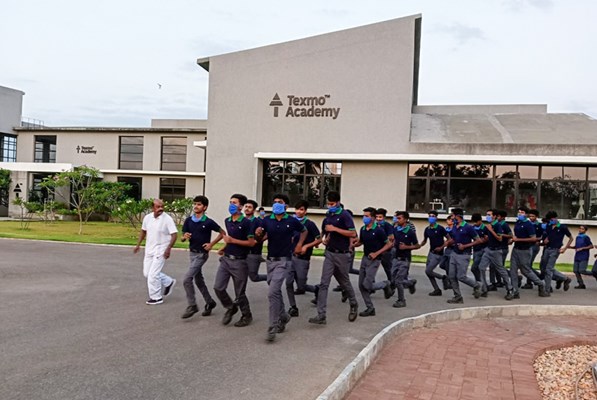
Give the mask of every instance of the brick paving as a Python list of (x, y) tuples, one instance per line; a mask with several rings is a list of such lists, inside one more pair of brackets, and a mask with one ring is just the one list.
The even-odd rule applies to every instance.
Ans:
[(458, 399), (533, 400), (542, 399), (533, 368), (533, 360), (545, 350), (578, 344), (597, 344), (597, 317), (550, 316), (546, 317), (524, 317), (476, 319), (443, 323), (424, 328), (417, 329), (399, 336), (389, 343), (346, 399), (354, 400), (377, 399), (454, 400)]

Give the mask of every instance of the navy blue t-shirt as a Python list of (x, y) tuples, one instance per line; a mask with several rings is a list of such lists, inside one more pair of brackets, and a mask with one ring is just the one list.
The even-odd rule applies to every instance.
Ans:
[(459, 250), (458, 247), (459, 244), (468, 244), (478, 239), (478, 235), (473, 226), (463, 221), (462, 223), (457, 226), (455, 222), (453, 229), (450, 233), (451, 238), (454, 239), (454, 251), (458, 254), (471, 254), (471, 249), (470, 247), (463, 250)]
[(432, 226), (430, 225), (425, 228), (424, 233), (424, 239), (427, 239), (429, 242), (429, 252), (432, 252), (435, 254), (442, 255), (443, 253), (443, 249), (439, 252), (434, 252), (437, 247), (443, 246), (444, 242), (444, 238), (448, 236), (446, 229), (442, 226), (436, 223)]
[(322, 223), (322, 234), (328, 236), (327, 249), (334, 251), (348, 252), (350, 245), (351, 238), (343, 235), (337, 232), (325, 232), (325, 225), (332, 225), (344, 230), (355, 230), (355, 226), (351, 215), (343, 209), (341, 209), (336, 212), (327, 214)]
[(296, 218), (291, 217), (285, 212), (280, 220), (277, 219), (274, 214), (262, 221), (262, 229), (267, 233), (268, 249), (268, 257), (291, 257), (294, 249), (293, 244), (293, 237), (297, 232), (299, 233), (306, 230), (305, 226), (299, 222)]
[[(490, 235), (485, 225), (481, 224), (480, 226), (474, 226), (473, 224), (473, 227), (477, 233), (480, 238), (483, 239), (489, 235)], [(473, 246), (473, 251), (476, 252), (480, 251), (486, 248), (487, 246), (487, 241), (483, 242), (483, 243)]]
[[(488, 247), (492, 249), (502, 248), (501, 247), (501, 241), (497, 240), (490, 231), (486, 227), (488, 237), (487, 246)], [(494, 231), (497, 235), (501, 235), (503, 231), (502, 229), (502, 225), (497, 222), (499, 221), (495, 221), (491, 223), (491, 226)], [(507, 239), (503, 239), (501, 240), (505, 240)]]
[(563, 224), (558, 223), (554, 225), (548, 225), (546, 232), (546, 237), (548, 240), (547, 248), (561, 248), (563, 244), (563, 240), (564, 236), (570, 237), (572, 236), (567, 226)]
[[(235, 221), (233, 221), (231, 216), (225, 219), (225, 225), (227, 233), (230, 237), (240, 240), (247, 240), (252, 237), (254, 237), (254, 224), (247, 218), (243, 214)], [(226, 244), (224, 251), (225, 255), (230, 255), (240, 257), (245, 256), (250, 252), (250, 247), (237, 245), (238, 244)]]
[[(538, 238), (542, 238), (544, 233), (544, 231), (539, 221), (535, 221), (533, 224), (535, 228), (535, 236)], [(537, 243), (538, 245), (538, 242)]]
[[(300, 221), (307, 230), (307, 236), (303, 244), (307, 244), (311, 243), (317, 239), (321, 236), (319, 230), (314, 222), (305, 217), (302, 221)], [(310, 247), (304, 254), (297, 256), (302, 259), (309, 260), (313, 252), (313, 247)], [(294, 249), (298, 243), (300, 237), (300, 233), (296, 233), (293, 237), (292, 245)]]
[[(508, 223), (504, 220), (498, 223), (502, 226), (502, 234), (507, 235), (512, 235), (512, 231)], [(510, 238), (504, 238), (501, 242), (501, 246), (503, 249), (507, 249), (509, 245)]]
[(198, 222), (194, 222), (191, 216), (186, 218), (183, 224), (182, 231), (183, 233), (191, 233), (191, 237), (189, 240), (189, 248), (196, 252), (206, 253), (203, 244), (211, 242), (211, 236), (212, 232), (220, 232), (221, 228), (216, 222), (204, 214), (199, 220)]
[[(263, 246), (263, 242), (259, 241), (257, 241), (257, 243), (251, 248), (250, 249), (249, 253), (252, 254), (261, 255), (262, 253)], [(262, 227), (263, 219), (258, 218), (254, 216), (248, 219), (254, 224), (253, 230), (256, 232), (257, 228)]]
[[(518, 220), (515, 224), (514, 231), (514, 235), (518, 238), (524, 239), (534, 237), (536, 236), (536, 229), (533, 223), (527, 219), (523, 221)], [(526, 250), (530, 248), (535, 244), (526, 242), (514, 242), (514, 248), (522, 250)]]
[[(589, 246), (593, 245), (591, 241), (590, 237), (585, 234), (579, 234), (576, 238), (575, 244), (575, 248), (580, 248)], [(577, 251), (575, 253), (574, 261), (585, 261), (589, 259), (590, 249), (585, 250)]]
[(368, 230), (366, 226), (361, 227), (359, 239), (363, 245), (364, 251), (364, 255), (367, 256), (371, 253), (379, 251), (387, 242), (388, 238), (383, 227), (377, 224), (378, 223), (373, 223), (372, 227)]
[(410, 228), (410, 225), (403, 228), (397, 225), (394, 229), (394, 236), (395, 258), (405, 258), (411, 261), (411, 254), (412, 250), (403, 250), (399, 249), (400, 242), (406, 245), (411, 245), (418, 244), (418, 240), (415, 231)]

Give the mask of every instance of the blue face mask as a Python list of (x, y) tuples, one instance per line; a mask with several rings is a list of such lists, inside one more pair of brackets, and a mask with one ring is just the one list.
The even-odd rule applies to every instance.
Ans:
[(263, 216), (261, 217), (265, 216), (265, 211), (261, 211), (259, 212), (260, 216)]
[(582, 238), (586, 236), (586, 234), (584, 233), (580, 233), (579, 232), (578, 237)]
[(280, 203), (274, 203), (272, 207), (272, 211), (275, 215), (279, 215), (284, 213), (286, 209), (285, 205)]
[(485, 221), (489, 223), (493, 222), (493, 217), (490, 215), (486, 215), (485, 217)]
[(481, 227), (479, 226), (474, 226), (474, 230), (478, 230), (477, 231), (481, 229)]
[(294, 217), (296, 219), (300, 221), (304, 220), (305, 217), (297, 217), (299, 216), (295, 214)]
[(228, 209), (229, 213), (232, 215), (236, 214), (239, 210), (239, 208), (236, 204), (230, 203)]
[(370, 217), (364, 216), (363, 218), (363, 222), (365, 225), (369, 225), (372, 221), (372, 218)]
[(431, 224), (435, 224), (437, 221), (437, 217), (433, 216), (429, 216), (431, 217), (428, 217), (428, 222)]
[(542, 223), (541, 226), (544, 231), (547, 227), (547, 224), (546, 223)]
[(396, 227), (397, 231), (401, 231), (405, 228), (402, 226), (398, 226)]
[(524, 221), (526, 219), (526, 215), (522, 214), (518, 214), (517, 218), (519, 222), (520, 221)]
[(444, 229), (448, 232), (452, 231), (452, 228), (451, 227), (447, 227)]
[(194, 215), (193, 213), (191, 216), (192, 221), (196, 223), (200, 221), (200, 218), (196, 217), (195, 213)]
[(549, 225), (553, 225), (557, 224), (557, 220), (553, 219), (552, 218), (549, 222)]
[(395, 215), (393, 218), (393, 223), (397, 223), (397, 218)]

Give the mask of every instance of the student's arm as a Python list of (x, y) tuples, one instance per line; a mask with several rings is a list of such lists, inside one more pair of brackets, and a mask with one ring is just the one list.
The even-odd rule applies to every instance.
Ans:
[(496, 240), (501, 241), (502, 241), (502, 234), (497, 234), (494, 230), (492, 225), (491, 224), (487, 224), (489, 225), (486, 225), (487, 229), (489, 232)]
[(388, 239), (385, 244), (379, 251), (375, 252), (369, 254), (369, 258), (373, 260), (374, 259), (376, 259), (379, 255), (384, 253), (389, 250), (393, 247), (393, 243)]
[(325, 226), (325, 231), (328, 233), (335, 232), (343, 236), (351, 238), (356, 237), (357, 235), (355, 230), (342, 229), (330, 224), (326, 225)]
[(574, 239), (570, 232), (568, 230), (566, 233), (566, 237), (567, 235), (569, 239), (567, 244), (565, 245), (567, 246), (562, 247), (559, 252), (561, 254), (565, 253), (565, 252), (569, 245), (570, 246)]
[(164, 253), (164, 258), (167, 259), (170, 257), (171, 250), (174, 245), (176, 242), (178, 234), (176, 231), (175, 233), (171, 233), (171, 238), (167, 248)]
[(142, 229), (141, 229), (139, 233), (139, 235), (137, 243), (133, 251), (135, 255), (138, 251), (139, 251), (141, 243), (142, 243), (146, 236), (146, 231)]
[(209, 252), (213, 247), (216, 244), (222, 240), (225, 235), (225, 231), (224, 230), (220, 228), (220, 230), (217, 235), (216, 238), (209, 243), (205, 243), (203, 246), (204, 249)]

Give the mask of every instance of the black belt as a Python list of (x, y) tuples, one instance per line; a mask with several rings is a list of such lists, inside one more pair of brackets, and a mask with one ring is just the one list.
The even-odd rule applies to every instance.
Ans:
[(514, 246), (514, 249), (521, 250), (528, 250), (533, 246)]
[(224, 254), (224, 258), (225, 257), (232, 260), (243, 260), (247, 258), (247, 256), (246, 255), (240, 256), (231, 255), (227, 254)]
[(329, 248), (325, 250), (329, 251), (333, 253), (344, 254), (351, 252), (348, 250), (343, 250), (329, 249)]
[(306, 260), (308, 261), (310, 260), (310, 256), (304, 255), (296, 255), (295, 257), (298, 259), (302, 260)]
[(469, 255), (470, 257), (471, 253), (469, 250), (469, 252), (457, 250), (454, 250), (454, 254), (455, 253), (459, 255)]
[(395, 257), (396, 260), (403, 261), (410, 261), (410, 259), (406, 257)]
[(488, 247), (488, 249), (493, 251), (500, 250), (502, 249), (499, 247)]
[(204, 255), (208, 254), (207, 252), (194, 249), (190, 248), (189, 250), (194, 253), (202, 254), (206, 254)]
[(274, 262), (279, 261), (291, 261), (291, 258), (287, 257), (267, 257), (267, 260), (270, 261)]
[(256, 255), (262, 255), (262, 251), (257, 252), (251, 251), (250, 250), (249, 254)]

